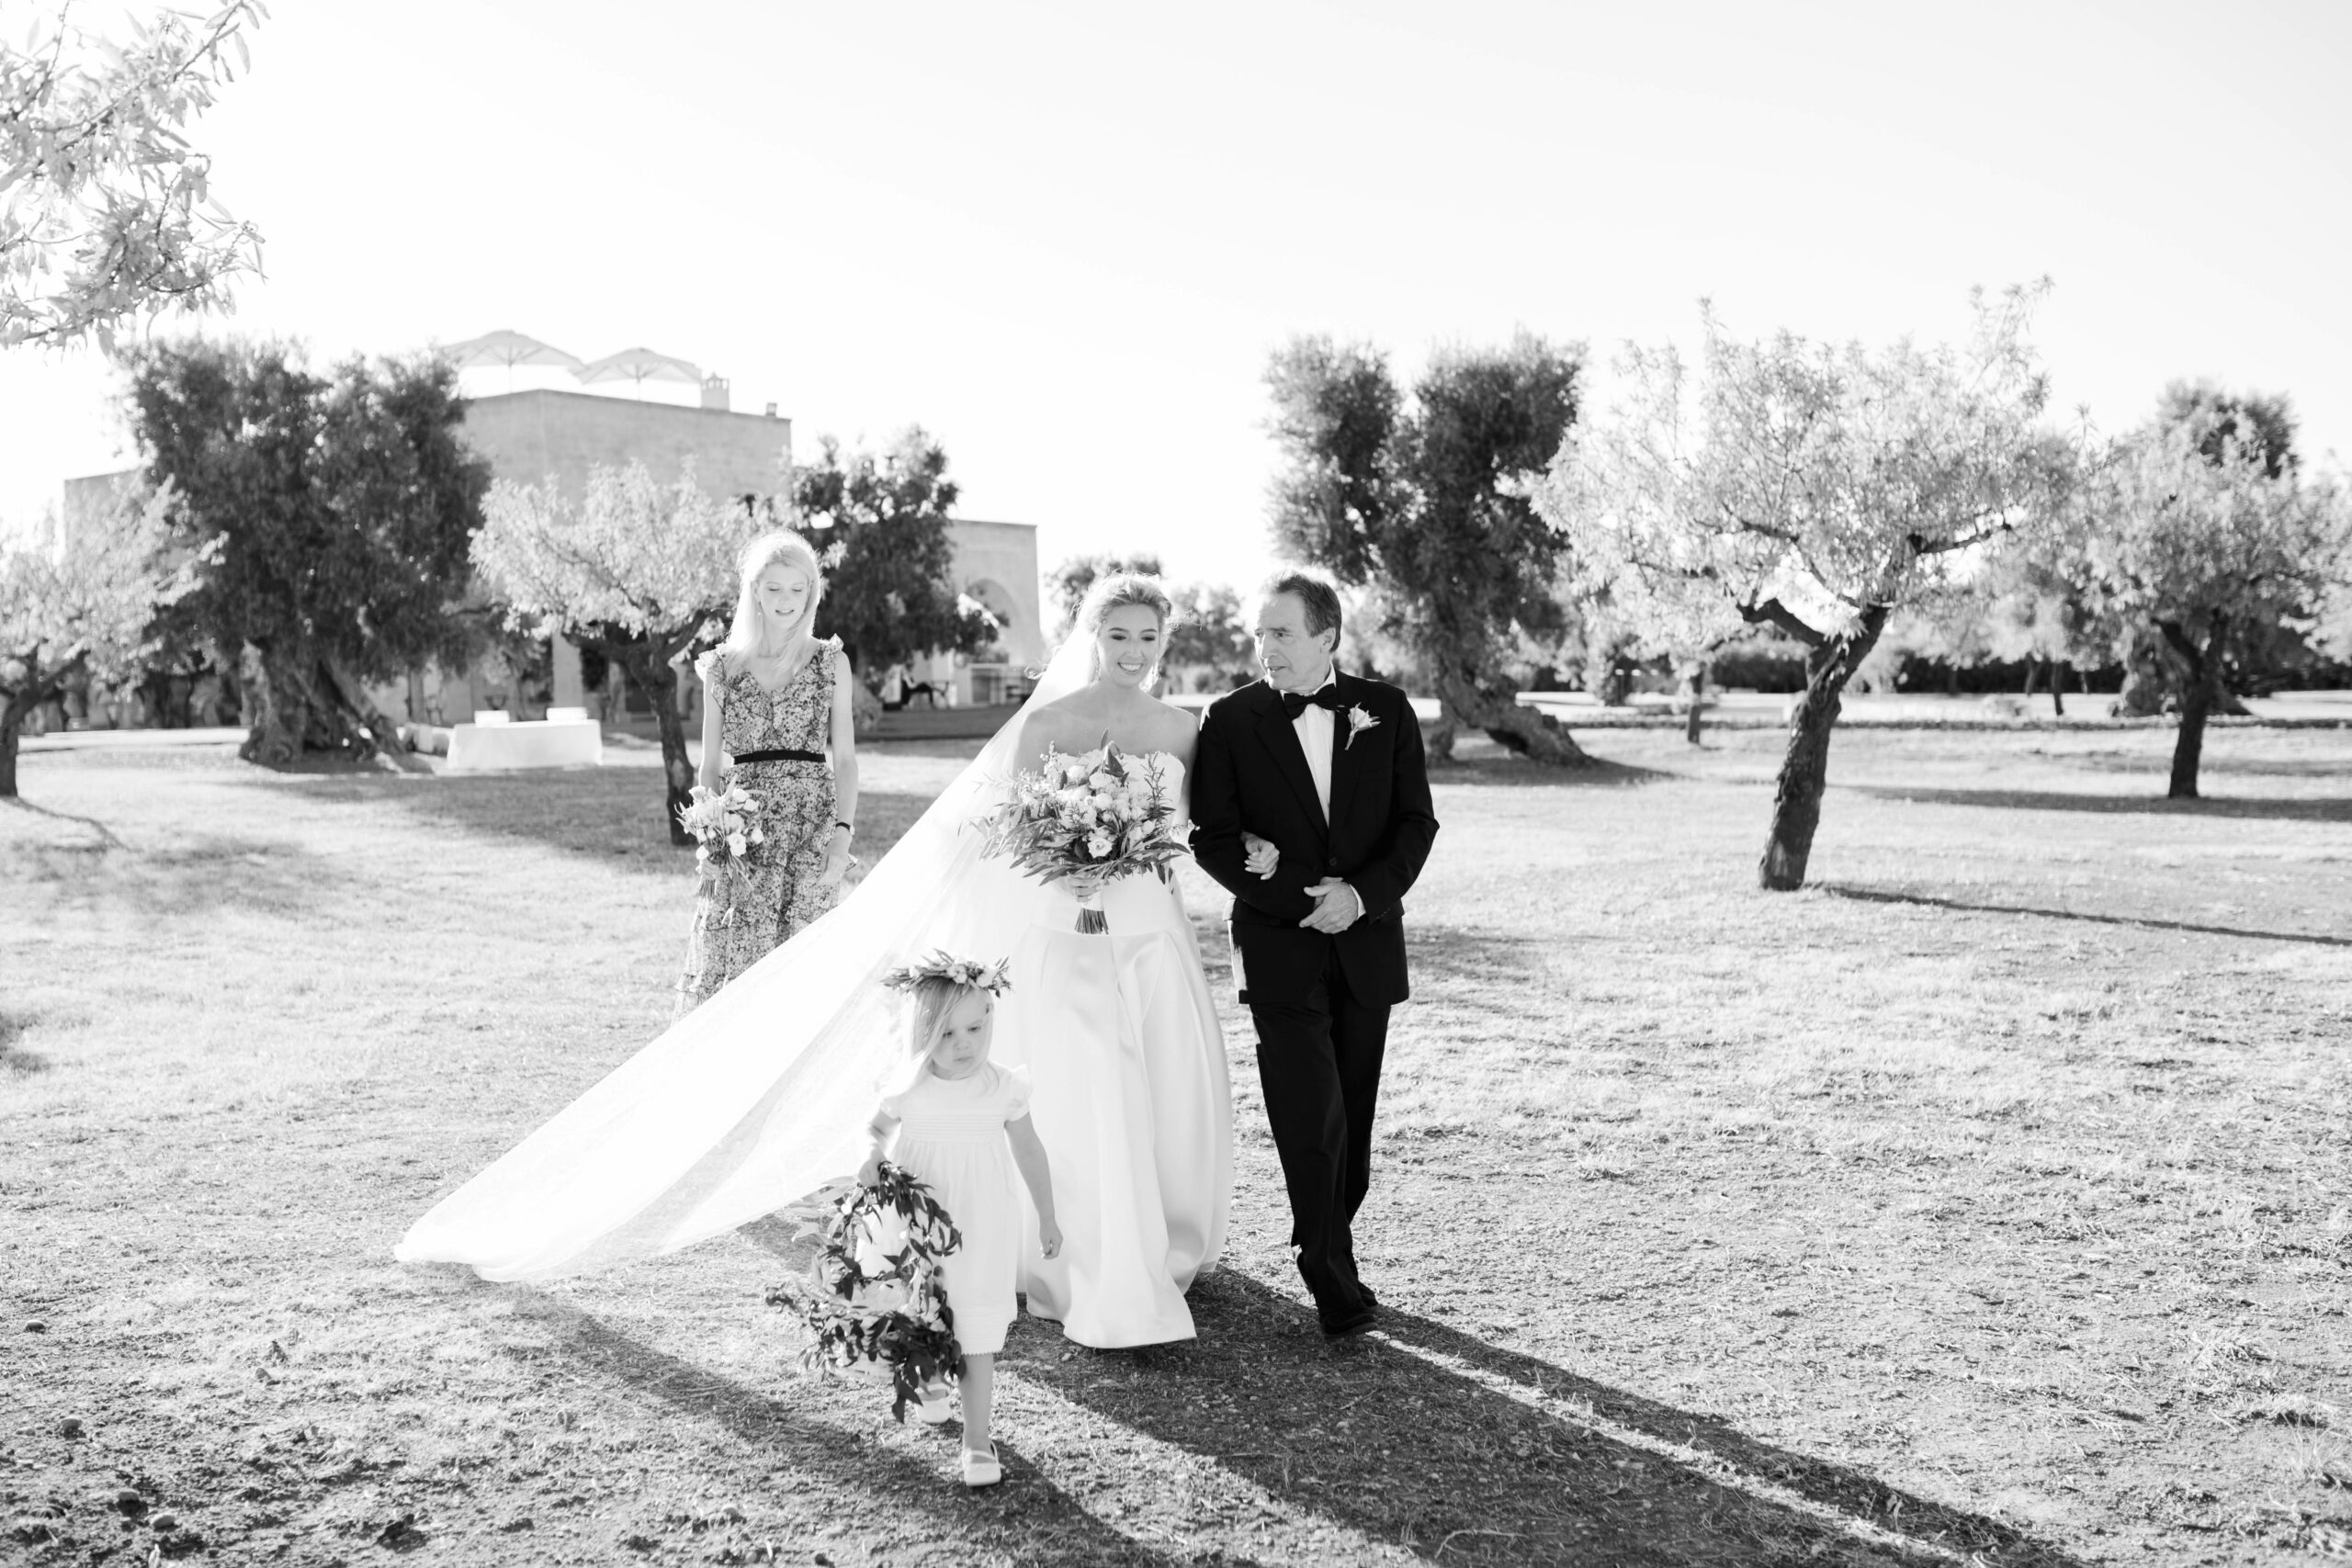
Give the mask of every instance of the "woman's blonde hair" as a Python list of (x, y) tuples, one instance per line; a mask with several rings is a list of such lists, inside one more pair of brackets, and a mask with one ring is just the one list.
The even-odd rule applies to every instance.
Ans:
[[(1175, 605), (1159, 576), (1123, 570), (1096, 579), (1084, 595), (1073, 624), (1073, 635), (1093, 639), (1112, 610), (1137, 604), (1151, 608), (1157, 615), (1163, 637), (1161, 658), (1164, 662), (1166, 632), (1174, 618)], [(1100, 673), (1100, 649), (1090, 658), (1090, 678)]]
[(815, 616), (825, 586), (820, 565), (815, 550), (801, 535), (787, 529), (778, 529), (757, 537), (745, 547), (740, 558), (739, 597), (726, 647), (745, 657), (760, 650), (761, 616), (755, 592), (760, 577), (770, 566), (783, 564), (803, 572), (808, 579), (809, 592), (798, 630), (812, 637)]
[(1174, 604), (1160, 578), (1145, 573), (1122, 571), (1097, 578), (1083, 596), (1074, 624), (1077, 630), (1090, 637), (1097, 633), (1111, 610), (1138, 604), (1152, 607), (1164, 628), (1174, 614)]

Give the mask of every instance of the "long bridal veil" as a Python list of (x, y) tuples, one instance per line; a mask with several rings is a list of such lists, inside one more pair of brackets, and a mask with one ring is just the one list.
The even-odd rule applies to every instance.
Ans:
[(464, 1263), (490, 1280), (541, 1280), (666, 1252), (728, 1232), (855, 1169), (878, 1082), (903, 1048), (878, 978), (883, 972), (934, 947), (992, 958), (1012, 940), (1005, 918), (1022, 888), (1004, 863), (980, 858), (981, 836), (967, 827), (987, 803), (993, 783), (1012, 773), (1021, 723), (1038, 706), (1076, 690), (1091, 679), (1091, 639), (1074, 634), (1057, 653), (1024, 705), (839, 906), (743, 973), (417, 1221), (394, 1250), (401, 1261)]

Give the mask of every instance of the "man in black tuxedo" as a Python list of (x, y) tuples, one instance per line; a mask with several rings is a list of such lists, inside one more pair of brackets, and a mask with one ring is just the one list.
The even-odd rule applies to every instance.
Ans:
[(1251, 1009), (1263, 1094), (1294, 1214), (1293, 1246), (1327, 1335), (1361, 1333), (1376, 1320), (1374, 1296), (1359, 1280), (1351, 1225), (1368, 1189), (1372, 1132), (1390, 1007), (1408, 997), (1401, 900), (1419, 874), (1437, 831), (1418, 720), (1406, 695), (1393, 685), (1336, 672), (1341, 606), (1330, 585), (1305, 572), (1283, 572), (1262, 590), (1255, 634), (1265, 679), (1219, 698), (1204, 716), (1192, 779), (1192, 847), (1201, 866), (1235, 897), (1229, 920), (1242, 998)]

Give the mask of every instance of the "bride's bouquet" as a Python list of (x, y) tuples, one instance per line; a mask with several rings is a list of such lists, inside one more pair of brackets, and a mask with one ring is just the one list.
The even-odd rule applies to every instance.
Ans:
[(1107, 742), (1102, 748), (1073, 756), (1049, 750), (1039, 769), (1017, 772), (1001, 804), (978, 820), (987, 836), (983, 852), (1010, 858), (1020, 872), (1043, 883), (1078, 877), (1080, 910), (1076, 930), (1100, 935), (1109, 929), (1099, 901), (1101, 886), (1123, 876), (1163, 868), (1185, 852), (1174, 832), (1177, 810), (1157, 759), (1137, 760)]
[(923, 1388), (961, 1375), (963, 1364), (939, 1262), (961, 1247), (960, 1231), (923, 1182), (886, 1160), (874, 1187), (854, 1186), (842, 1197), (822, 1230), (822, 1244), (808, 1282), (790, 1281), (769, 1290), (766, 1301), (795, 1314), (813, 1336), (802, 1362), (813, 1373), (877, 1371), (888, 1373), (894, 1388), (893, 1415), (903, 1423), (907, 1404), (922, 1402)]
[[(748, 887), (750, 876), (748, 857), (751, 846), (765, 842), (763, 831), (756, 822), (757, 802), (739, 784), (729, 783), (723, 791), (715, 793), (698, 784), (691, 788), (689, 801), (676, 808), (681, 826), (697, 840), (696, 862), (707, 876), (730, 878), (738, 886)], [(731, 902), (723, 919), (731, 920), (734, 912)]]

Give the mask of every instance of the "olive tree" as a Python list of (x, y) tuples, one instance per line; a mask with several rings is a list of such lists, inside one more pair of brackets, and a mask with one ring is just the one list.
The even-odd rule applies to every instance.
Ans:
[(146, 344), (123, 356), (130, 376), (127, 401), (150, 480), (175, 491), (175, 527), (184, 545), (207, 553), (199, 583), (174, 611), (174, 620), (239, 654), (250, 733), (241, 754), (269, 766), (284, 766), (309, 752), (402, 760), (393, 724), (368, 694), (367, 682), (392, 679), (429, 658), (456, 659), (469, 639), (461, 604), (468, 580), (468, 549), (490, 470), (463, 443), (456, 368), (436, 356), (345, 361), (319, 376), (289, 344), (192, 341)]
[(126, 494), (113, 509), (63, 525), (52, 512), (28, 539), (0, 545), (0, 799), (17, 795), (17, 768), (21, 730), (27, 718), (76, 674), (86, 673), (105, 682), (132, 671), (157, 610), (188, 591), (196, 558), (169, 548), (172, 494), (167, 491)]
[(205, 16), (172, 10), (128, 21), (128, 39), (108, 38), (74, 23), (67, 4), (40, 7), (22, 47), (0, 40), (0, 344), (68, 345), (94, 336), (109, 350), (119, 322), (165, 309), (200, 310), (226, 303), (225, 280), (258, 265), (259, 234), (222, 211), (210, 195), (210, 163), (184, 135), (246, 54), (245, 36), (265, 13), (258, 0), (234, 0)]
[(646, 696), (655, 716), (663, 761), (666, 818), (673, 843), (692, 843), (676, 810), (690, 800), (695, 775), (677, 700), (675, 662), (698, 642), (720, 636), (738, 592), (737, 558), (763, 525), (761, 517), (702, 491), (688, 463), (674, 481), (663, 485), (640, 461), (621, 467), (592, 466), (581, 499), (569, 497), (552, 477), (539, 486), (496, 480), (483, 504), (483, 521), (471, 544), (471, 558), (491, 593), (508, 606), (508, 624), (544, 636), (558, 632), (616, 667)]
[(2180, 716), (2167, 791), (2173, 798), (2196, 798), (2206, 722), (2227, 695), (2223, 673), (2234, 648), (2284, 626), (2311, 624), (2352, 571), (2352, 513), (2340, 481), (2278, 460), (2274, 446), (2258, 431), (2224, 427), (2222, 412), (2162, 417), (2113, 443), (2083, 484), (2053, 554), (2060, 572), (2085, 584), (2119, 649), (2151, 632), (2174, 667)]
[(2043, 421), (2048, 381), (2026, 339), (2027, 320), (2047, 284), (1975, 299), (1975, 328), (1965, 345), (1924, 347), (1906, 339), (1879, 349), (1815, 344), (1785, 332), (1757, 342), (1736, 340), (1709, 309), (1702, 312), (1703, 351), (1695, 375), (1674, 349), (1630, 346), (1616, 363), (1619, 394), (1600, 414), (1569, 433), (1544, 476), (1528, 488), (1537, 511), (1559, 528), (1589, 580), (1606, 585), (1614, 611), (1665, 646), (1690, 650), (1719, 645), (1744, 625), (1772, 626), (1807, 648), (1805, 687), (1794, 704), (1759, 880), (1772, 891), (1802, 887), (1821, 812), (1830, 741), (1845, 689), (1898, 607), (1929, 600), (1949, 587), (1955, 559), (1981, 557), (2042, 515), (2065, 488), (2070, 448)]
[(898, 432), (879, 454), (862, 449), (845, 455), (833, 436), (821, 437), (818, 460), (792, 471), (794, 523), (824, 558), (827, 579), (820, 624), (827, 634), (840, 638), (852, 670), (869, 682), (902, 660), (934, 651), (973, 652), (988, 645), (996, 633), (992, 616), (956, 588), (951, 513), (959, 494), (943, 446), (918, 426)]
[(1583, 350), (1523, 333), (1503, 349), (1445, 348), (1434, 355), (1407, 399), (1377, 348), (1300, 336), (1273, 355), (1265, 377), (1275, 407), (1272, 428), (1284, 457), (1272, 491), (1273, 533), (1280, 548), (1298, 560), (1326, 569), (1347, 588), (1377, 587), (1385, 630), (1408, 650), (1441, 701), (1443, 723), (1430, 748), (1444, 755), (1457, 727), (1477, 728), (1512, 750), (1553, 764), (1579, 765), (1590, 761), (1556, 720), (1522, 704), (1505, 667), (1521, 640), (1547, 641), (1563, 630), (1567, 615), (1555, 591), (1563, 542), (1511, 480), (1550, 459), (1576, 415)]

